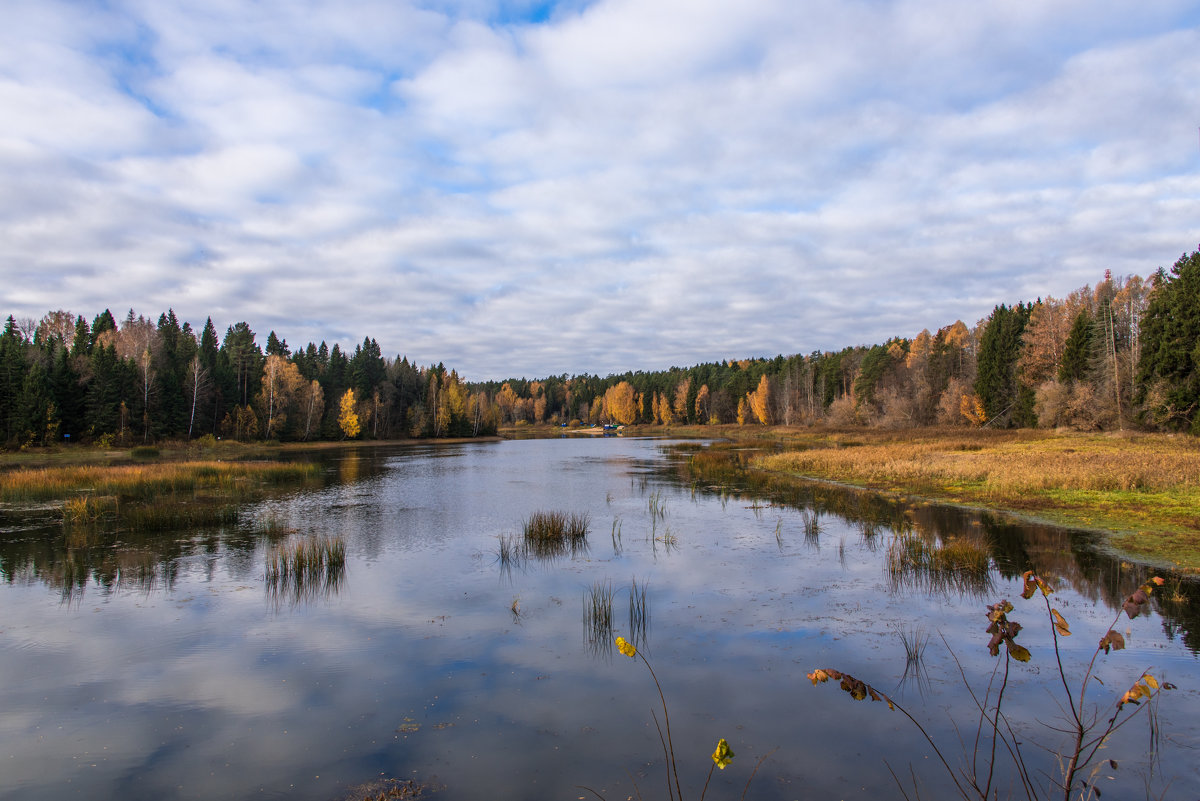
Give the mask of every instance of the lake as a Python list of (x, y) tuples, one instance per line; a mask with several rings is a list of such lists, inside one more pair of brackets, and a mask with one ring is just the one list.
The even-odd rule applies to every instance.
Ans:
[[(977, 721), (958, 666), (981, 695), (998, 660), (988, 655), (985, 607), (1007, 597), (1033, 660), (1013, 665), (1003, 705), (1033, 769), (1053, 773), (1062, 697), (1045, 603), (1020, 598), (1023, 570), (1035, 569), (1059, 588), (1051, 598), (1074, 632), (1061, 640), (1065, 671), (1075, 682), (1128, 595), (1155, 573), (1105, 555), (1092, 535), (818, 484), (799, 488), (742, 478), (732, 467), (746, 452), (697, 443), (609, 437), (353, 448), (316, 453), (326, 472), (322, 485), (277, 494), (247, 510), (238, 526), (148, 536), (120, 535), (115, 546), (70, 548), (51, 508), (8, 508), (0, 519), (0, 799), (335, 799), (380, 790), (383, 780), (417, 780), (439, 799), (666, 798), (663, 749), (657, 726), (669, 722), (684, 797), (699, 799), (718, 738), (725, 738), (737, 756), (710, 780), (708, 798), (740, 798), (760, 758), (747, 799), (866, 799), (902, 797), (891, 774), (918, 778), (926, 797), (946, 797), (954, 789), (918, 728), (886, 704), (854, 700), (833, 682), (814, 687), (805, 675), (817, 668), (841, 669), (895, 698), (919, 720), (955, 767), (964, 761)], [(1101, 753), (1104, 769), (1093, 779), (1108, 798), (1155, 797), (1200, 798), (1200, 592), (1195, 581), (1161, 573), (1168, 581), (1138, 618), (1117, 621), (1128, 648), (1099, 657), (1090, 698), (1108, 705), (1146, 671), (1174, 684), (1150, 721), (1143, 710)], [(315, 535), (341, 539), (347, 548), (344, 572), (301, 586), (266, 580), (272, 544)], [(982, 572), (904, 571), (888, 560), (898, 536), (940, 545), (966, 542), (988, 548)], [(588, 516), (587, 546), (524, 554), (519, 546), (524, 522), (543, 511)], [(663, 686), (669, 720), (646, 665), (615, 651), (615, 634), (636, 642)], [(921, 659), (910, 664), (904, 642), (926, 644)]]

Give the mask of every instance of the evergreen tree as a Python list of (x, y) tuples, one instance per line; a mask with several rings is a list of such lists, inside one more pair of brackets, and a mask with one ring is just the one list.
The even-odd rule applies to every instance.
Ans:
[(977, 365), (978, 372), (975, 384), (975, 393), (981, 398), (989, 421), (995, 420), (1004, 425), (1029, 423), (1033, 404), (1033, 393), (1019, 384), (1016, 374), (1016, 367), (1020, 354), (1022, 334), (1033, 306), (1019, 304), (1011, 309), (1002, 304), (995, 308), (987, 323), (980, 341)]
[(1190, 430), (1194, 434), (1200, 434), (1200, 250), (1189, 255), (1185, 253), (1173, 266), (1169, 274), (1162, 270), (1158, 272), (1141, 328), (1141, 357), (1139, 361), (1139, 399), (1145, 403), (1149, 414), (1168, 427)]
[(26, 343), (12, 315), (8, 316), (3, 332), (0, 335), (0, 445), (15, 443), (19, 438), (22, 427), (20, 417), (21, 395), (27, 369), (25, 353)]
[(1062, 359), (1058, 373), (1059, 382), (1082, 381), (1087, 377), (1091, 367), (1093, 344), (1093, 320), (1089, 311), (1085, 307), (1077, 314), (1064, 346)]

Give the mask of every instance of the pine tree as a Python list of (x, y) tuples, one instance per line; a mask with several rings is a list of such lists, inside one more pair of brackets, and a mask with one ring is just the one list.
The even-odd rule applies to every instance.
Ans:
[(1194, 434), (1200, 434), (1200, 250), (1189, 255), (1185, 254), (1175, 263), (1169, 274), (1161, 270), (1157, 273), (1141, 331), (1141, 355), (1138, 375), (1140, 401), (1145, 402), (1147, 414), (1167, 427), (1190, 430)]

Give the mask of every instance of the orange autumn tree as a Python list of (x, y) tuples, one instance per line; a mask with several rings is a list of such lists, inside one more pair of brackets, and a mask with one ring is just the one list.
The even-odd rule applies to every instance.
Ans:
[(637, 400), (633, 386), (628, 381), (622, 381), (605, 391), (604, 397), (604, 409), (614, 422), (625, 425), (632, 424), (637, 419)]

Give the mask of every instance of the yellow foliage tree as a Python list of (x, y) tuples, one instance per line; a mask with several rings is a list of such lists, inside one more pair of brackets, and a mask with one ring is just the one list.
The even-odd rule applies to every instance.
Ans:
[(761, 378), (757, 389), (747, 396), (751, 410), (760, 423), (764, 425), (770, 425), (772, 421), (771, 408), (771, 393), (769, 380), (765, 374)]
[(982, 399), (976, 394), (965, 394), (961, 396), (960, 407), (960, 412), (965, 419), (975, 426), (982, 426), (987, 420), (987, 414)]
[(656, 392), (654, 403), (657, 421), (664, 425), (671, 425), (674, 420), (674, 416), (669, 398)]
[(603, 400), (603, 409), (612, 420), (619, 424), (627, 425), (633, 423), (637, 418), (637, 406), (634, 388), (627, 381), (622, 381), (606, 390)]
[(691, 386), (691, 378), (687, 377), (677, 385), (674, 395), (673, 408), (675, 416), (682, 421), (686, 422), (689, 416), (689, 411), (687, 401)]
[(736, 416), (737, 418), (737, 424), (740, 426), (745, 424), (747, 413), (747, 405), (746, 398), (740, 398), (738, 404)]
[(710, 392), (707, 384), (701, 386), (697, 393), (695, 404), (695, 411), (697, 422), (702, 423), (706, 423), (710, 422), (709, 408)]
[(340, 400), (338, 423), (345, 437), (353, 439), (357, 437), (361, 429), (360, 419), (356, 409), (356, 401), (354, 389), (346, 389)]

